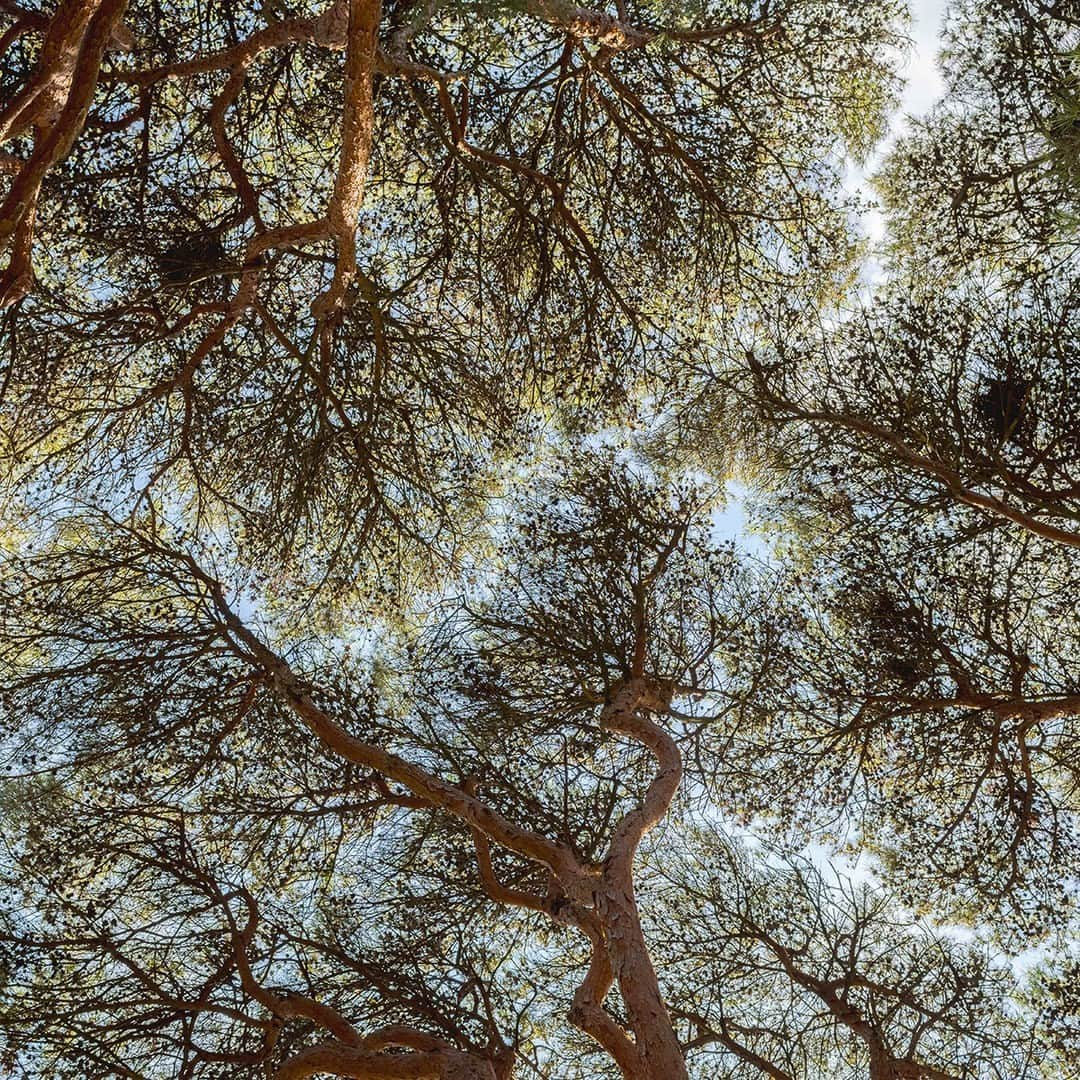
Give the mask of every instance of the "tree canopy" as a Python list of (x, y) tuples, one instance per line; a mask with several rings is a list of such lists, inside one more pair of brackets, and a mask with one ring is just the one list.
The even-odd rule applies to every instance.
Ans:
[(880, 144), (901, 83), (907, 15), (893, 0), (628, 0), (591, 8), (556, 0), (55, 0), (0, 2), (0, 327), (0, 1071), (37, 1080), (355, 1077), (359, 1080), (817, 1080), (1056, 1080), (1080, 1061), (1080, 624), (1080, 341), (1076, 327), (1080, 21), (1070, 3), (960, 0), (944, 29), (945, 98), (891, 147), (874, 180), (888, 221), (881, 281), (866, 287), (868, 247), (845, 173)]

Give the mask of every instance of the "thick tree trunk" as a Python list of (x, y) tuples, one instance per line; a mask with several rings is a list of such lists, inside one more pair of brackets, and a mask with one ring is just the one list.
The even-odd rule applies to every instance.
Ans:
[(639, 1070), (633, 1080), (687, 1080), (688, 1075), (683, 1052), (661, 993), (655, 969), (645, 941), (631, 882), (612, 882), (607, 890), (597, 896), (597, 910), (606, 928), (606, 944), (614, 975), (627, 1010), (629, 1025), (634, 1037)]
[(594, 904), (612, 974), (622, 996), (633, 1041), (634, 1072), (629, 1072), (621, 1059), (620, 1067), (629, 1080), (685, 1080), (688, 1076), (683, 1052), (663, 998), (642, 929), (634, 889), (634, 857), (642, 837), (663, 818), (679, 785), (682, 772), (681, 755), (672, 737), (648, 715), (666, 712), (671, 692), (655, 682), (639, 676), (622, 684), (605, 709), (601, 722), (603, 728), (628, 736), (648, 748), (657, 760), (658, 770), (640, 804), (624, 816), (616, 827), (604, 870), (595, 893)]
[(345, 75), (345, 98), (342, 123), (342, 147), (335, 187), (328, 209), (328, 222), (338, 250), (333, 280), (327, 290), (313, 301), (312, 312), (318, 317), (335, 313), (344, 305), (346, 290), (356, 276), (356, 235), (359, 213), (365, 191), (374, 130), (373, 83), (378, 45), (378, 29), (381, 16), (381, 0), (350, 0)]

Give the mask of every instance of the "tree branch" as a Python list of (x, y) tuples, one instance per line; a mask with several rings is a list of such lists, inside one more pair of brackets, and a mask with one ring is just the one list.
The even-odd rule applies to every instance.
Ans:
[(373, 88), (378, 27), (381, 15), (381, 0), (349, 0), (348, 42), (345, 69), (345, 103), (342, 122), (342, 147), (335, 186), (328, 210), (329, 227), (336, 243), (337, 257), (332, 284), (312, 305), (312, 312), (317, 318), (332, 315), (342, 307), (346, 290), (356, 274), (356, 232), (359, 212), (365, 189), (374, 127)]

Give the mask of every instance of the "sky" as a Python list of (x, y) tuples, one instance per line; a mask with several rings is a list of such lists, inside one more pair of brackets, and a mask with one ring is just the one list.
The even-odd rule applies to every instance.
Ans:
[(912, 5), (914, 23), (912, 34), (915, 43), (913, 54), (905, 72), (908, 82), (899, 112), (917, 115), (923, 115), (943, 92), (943, 85), (935, 61), (940, 44), (940, 32), (947, 5), (943, 0), (917, 0)]
[[(850, 166), (848, 173), (848, 184), (868, 199), (873, 200), (873, 192), (868, 182), (897, 137), (906, 130), (908, 117), (920, 117), (928, 113), (945, 89), (936, 62), (937, 54), (941, 46), (941, 30), (947, 6), (946, 0), (909, 0), (912, 14), (911, 38), (912, 46), (901, 72), (906, 82), (900, 102), (891, 119), (888, 136), (864, 167)], [(884, 237), (884, 219), (878, 211), (872, 211), (868, 215), (863, 225), (872, 241), (878, 242)], [(878, 278), (880, 269), (871, 274), (871, 282)]]

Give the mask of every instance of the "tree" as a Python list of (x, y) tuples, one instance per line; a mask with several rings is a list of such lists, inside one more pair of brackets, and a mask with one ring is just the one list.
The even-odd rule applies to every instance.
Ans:
[[(851, 298), (842, 310), (768, 296), (714, 354), (702, 384), (671, 395), (681, 432), (712, 467), (728, 450), (715, 450), (710, 426), (717, 414), (741, 406), (751, 443), (743, 465), (762, 527), (777, 541), (759, 587), (761, 614), (740, 637), (746, 661), (729, 691), (735, 723), (709, 733), (724, 753), (710, 784), (713, 801), (788, 847), (825, 842), (874, 859), (875, 870), (918, 910), (991, 930), (1012, 952), (1070, 940), (1076, 876), (1075, 678), (1076, 504), (1075, 221), (1066, 116), (1075, 85), (1075, 21), (1067, 5), (963, 5), (953, 13), (945, 64), (950, 92), (934, 113), (892, 151), (879, 181), (891, 223), (888, 278), (868, 299)], [(1068, 996), (1056, 971), (1043, 1007), (1059, 1053), (1071, 1051)]]
[[(843, 150), (869, 146), (892, 86), (886, 56), (897, 35), (893, 0), (853, 8), (830, 0), (623, 6), (618, 16), (563, 3), (338, 3), (286, 4), (59, 5), (55, 19), (9, 4), (13, 25), (5, 38), (12, 178), (0, 235), (10, 238), (6, 330), (14, 344), (4, 386), (11, 467), (59, 474), (79, 492), (100, 484), (103, 498), (186, 499), (197, 516), (242, 515), (255, 556), (281, 558), (301, 543), (306, 566), (355, 562), (376, 543), (452, 548), (477, 479), (553, 405), (569, 399), (620, 416), (640, 374), (703, 342), (703, 309), (802, 279), (823, 290), (846, 273), (851, 253), (838, 177)], [(97, 75), (71, 66), (81, 56)]]
[[(551, 1014), (562, 1009), (627, 1078), (687, 1075), (686, 1055), (709, 1044), (711, 1005), (667, 1007), (635, 898), (639, 846), (672, 810), (703, 709), (719, 687), (714, 658), (744, 599), (733, 554), (708, 544), (703, 494), (683, 481), (667, 483), (608, 455), (580, 451), (539, 471), (535, 486), (503, 524), (505, 570), (437, 613), (430, 631), (408, 638), (397, 661), (296, 639), (286, 655), (240, 617), (243, 583), (218, 581), (190, 541), (103, 522), (98, 537), (60, 532), (49, 549), (18, 553), (6, 596), (11, 738), (49, 749), (27, 763), (50, 778), (30, 809), (33, 835), (17, 820), (8, 842), (29, 908), (15, 954), (34, 992), (7, 1016), (12, 1062), (40, 1053), (57, 1067), (129, 1068), (149, 1076), (166, 1060), (178, 1076), (274, 1067), (276, 1076), (503, 1076), (523, 1056), (544, 1076), (572, 1072)], [(664, 901), (668, 859), (654, 851), (658, 875), (651, 921), (717, 942), (745, 933), (741, 907), (685, 911), (698, 898), (690, 886)], [(796, 1040), (783, 1051), (716, 1038), (740, 1062), (828, 1059), (816, 1022), (804, 1033), (776, 1019), (775, 1037)], [(863, 1033), (877, 1077), (955, 1075), (917, 1062), (919, 1041), (948, 1015), (927, 1005), (910, 1049), (885, 1062), (880, 1036)], [(796, 993), (824, 994), (839, 1023), (851, 1026), (849, 989), (799, 967), (784, 970)], [(547, 1004), (530, 1015), (533, 1031), (507, 1037), (512, 1000), (498, 982), (507, 967)], [(69, 1051), (51, 1034), (59, 1020), (76, 1035)], [(780, 896), (770, 918), (794, 932)], [(546, 976), (547, 952), (559, 947), (556, 973)], [(965, 1038), (997, 1039), (977, 1022)]]
[(895, 246), (901, 251), (916, 252), (933, 271), (963, 277), (976, 259), (1020, 279), (1051, 272), (1075, 260), (1075, 184), (1078, 148), (1076, 121), (1077, 12), (1069, 3), (1030, 3), (1024, 0), (984, 3), (977, 0), (958, 5), (949, 16), (941, 59), (948, 92), (935, 110), (901, 141), (879, 180), (886, 205), (893, 214)]
[[(142, 3), (69, 0), (44, 8), (5, 3), (3, 136), (4, 354), (0, 393), (4, 533), (0, 542), (0, 881), (0, 1062), (26, 1077), (512, 1080), (868, 1077), (872, 1080), (1047, 1079), (1076, 1056), (1072, 953), (1044, 955), (1076, 928), (1076, 529), (1071, 226), (1064, 216), (1073, 17), (1057, 8), (973, 6), (959, 17), (982, 27), (1017, 82), (994, 97), (980, 60), (956, 62), (952, 102), (894, 153), (883, 181), (894, 215), (891, 280), (864, 312), (845, 314), (860, 247), (839, 182), (842, 154), (870, 152), (893, 87), (899, 12), (891, 2), (623, 3), (596, 10), (561, 2)], [(934, 172), (917, 161), (928, 142), (948, 147), (950, 126), (991, 122), (1017, 127), (998, 150), (1027, 184), (1015, 205), (960, 152)], [(721, 539), (727, 480), (737, 469), (766, 537), (755, 555)], [(955, 211), (966, 226), (930, 260), (916, 246)], [(999, 246), (986, 226), (983, 197), (1016, 237)]]
[[(1028, 941), (1068, 927), (1075, 897), (1071, 882), (1077, 862), (1075, 735), (1071, 721), (1078, 709), (1072, 596), (1076, 589), (1075, 566), (1035, 539), (1013, 537), (962, 518), (915, 525), (916, 513), (878, 521), (883, 534), (867, 535), (856, 515), (830, 511), (830, 523), (840, 536), (765, 580), (772, 597), (767, 625), (748, 635), (747, 652), (768, 646), (775, 671), (768, 681), (746, 674), (756, 693), (740, 702), (742, 783), (738, 796), (766, 812), (781, 829), (819, 838), (826, 831), (840, 840), (857, 828), (860, 850), (877, 852), (888, 877), (909, 900), (968, 922), (1002, 910), (998, 933)], [(845, 485), (833, 481), (817, 498), (828, 507)]]
[[(949, 91), (934, 113), (896, 146), (879, 177), (891, 228), (889, 282), (849, 318), (806, 305), (802, 299), (760, 306), (756, 333), (742, 335), (741, 355), (726, 358), (726, 373), (739, 370), (755, 383), (749, 394), (771, 421), (806, 425), (880, 460), (887, 469), (905, 469), (927, 485), (920, 498), (959, 502), (1063, 545), (1076, 546), (1075, 350), (1076, 234), (1063, 118), (1075, 86), (1075, 20), (1068, 5), (1009, 3), (961, 5), (951, 17), (944, 60)], [(810, 460), (829, 454), (819, 447)]]
[[(848, 660), (823, 663), (821, 692), (831, 707), (844, 698), (861, 718), (847, 733), (855, 736), (867, 715), (914, 713), (923, 732), (928, 711), (966, 709), (965, 727), (981, 709), (996, 717), (956, 759), (978, 759), (977, 746), (1001, 751), (1001, 720), (1012, 718), (1024, 733), (1074, 713), (1071, 626), (1056, 626), (1075, 577), (1077, 548), (1076, 345), (1073, 334), (1076, 272), (1067, 192), (1057, 185), (1065, 151), (1054, 143), (1053, 103), (1071, 92), (1074, 20), (1065, 7), (1008, 4), (995, 8), (966, 4), (954, 14), (945, 60), (950, 93), (917, 132), (897, 145), (880, 180), (891, 212), (893, 273), (871, 299), (843, 318), (793, 302), (759, 313), (756, 329), (725, 356), (728, 392), (752, 398), (760, 424), (778, 434), (772, 459), (783, 479), (770, 496), (798, 543), (793, 579), (806, 597), (785, 617), (828, 651), (848, 652)], [(955, 126), (999, 125), (979, 146), (1025, 164), (973, 174)], [(852, 668), (872, 664), (872, 683), (855, 686)], [(927, 259), (930, 232), (948, 257)], [(1033, 795), (1031, 775), (1006, 781)], [(928, 759), (922, 751), (911, 760), (924, 770)], [(1006, 175), (1026, 178), (1007, 189)]]
[(996, 956), (976, 944), (958, 942), (925, 926), (916, 926), (880, 892), (838, 876), (830, 881), (810, 861), (775, 857), (763, 866), (747, 858), (746, 852), (709, 829), (695, 833), (694, 858), (665, 873), (668, 902), (678, 911), (692, 905), (700, 917), (681, 920), (672, 937), (682, 964), (675, 994), (691, 1001), (684, 1014), (697, 1026), (696, 1044), (721, 1050), (714, 1069), (733, 1057), (741, 1066), (730, 1075), (785, 1078), (829, 1071), (832, 1075), (886, 1078), (980, 1075), (1010, 1077), (1027, 1075), (1031, 1067), (1029, 1034), (1011, 1017), (1005, 1003), (1013, 980)]

